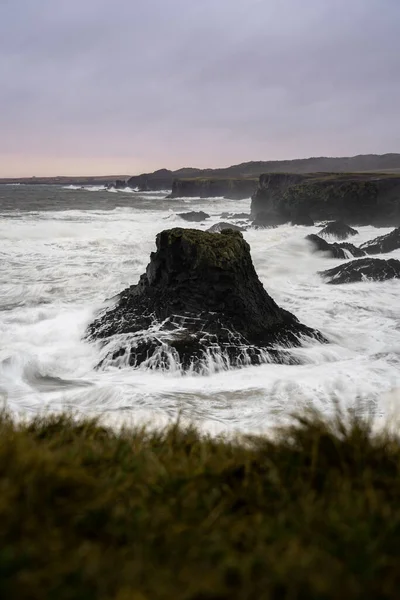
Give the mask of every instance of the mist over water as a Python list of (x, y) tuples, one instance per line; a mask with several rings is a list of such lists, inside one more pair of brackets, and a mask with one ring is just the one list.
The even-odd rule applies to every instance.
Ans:
[[(100, 370), (95, 368), (102, 356), (101, 346), (83, 341), (86, 326), (106, 301), (126, 287), (136, 282), (145, 269), (158, 232), (173, 226), (207, 228), (220, 220), (223, 212), (250, 212), (250, 200), (164, 200), (165, 194), (66, 188), (51, 186), (0, 186), (0, 399), (14, 414), (25, 415), (67, 409), (87, 415), (104, 414), (111, 422), (125, 420), (164, 423), (180, 414), (213, 432), (240, 430), (250, 432), (265, 430), (274, 422), (305, 406), (315, 406), (324, 411), (333, 410), (332, 398), (363, 412), (386, 416), (389, 402), (400, 403), (400, 280), (331, 286), (324, 283), (316, 272), (337, 265), (340, 261), (312, 253), (305, 236), (320, 229), (287, 226), (266, 230), (249, 230), (243, 234), (250, 245), (255, 269), (267, 291), (280, 306), (292, 312), (305, 324), (321, 330), (331, 343), (324, 346), (314, 341), (291, 351), (303, 364), (294, 366), (268, 364), (233, 370), (217, 370), (211, 365), (207, 375), (182, 375), (179, 369), (162, 372), (139, 369), (110, 367)], [(189, 224), (175, 214), (187, 210), (203, 210), (212, 216), (205, 224)], [(351, 242), (357, 245), (391, 230), (363, 227)], [(389, 255), (400, 260), (400, 250)]]

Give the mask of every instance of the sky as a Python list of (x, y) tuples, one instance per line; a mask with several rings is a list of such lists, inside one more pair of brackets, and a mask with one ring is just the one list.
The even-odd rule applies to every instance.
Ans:
[(348, 156), (367, 153), (400, 152), (400, 0), (0, 0), (0, 177), (72, 175), (135, 174), (163, 167), (174, 169), (186, 166), (219, 167), (251, 160), (275, 160), (313, 156)]

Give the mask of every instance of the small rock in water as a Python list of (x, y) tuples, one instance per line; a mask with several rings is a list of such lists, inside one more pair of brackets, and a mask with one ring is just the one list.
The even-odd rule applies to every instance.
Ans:
[(178, 213), (178, 217), (179, 216), (183, 219), (190, 222), (200, 222), (205, 220), (209, 218), (211, 216), (210, 215), (202, 211), (189, 211), (191, 212), (183, 213)]
[(319, 251), (328, 253), (332, 258), (343, 259), (349, 258), (349, 254), (354, 257), (361, 257), (366, 255), (366, 253), (352, 244), (344, 242), (340, 244), (336, 243), (329, 243), (325, 240), (315, 234), (311, 234), (305, 237), (313, 244), (314, 251)]
[(308, 226), (314, 226), (314, 221), (309, 214), (309, 213), (304, 210), (298, 210), (293, 213), (291, 220), (291, 225)]
[(334, 221), (330, 223), (319, 232), (319, 235), (323, 237), (334, 237), (341, 240), (347, 239), (347, 238), (358, 234), (358, 231), (352, 228), (341, 221)]
[(265, 228), (276, 227), (285, 224), (287, 221), (287, 217), (285, 214), (274, 211), (268, 212), (262, 212), (258, 213), (252, 224), (254, 228), (258, 229)]
[(116, 306), (98, 317), (88, 328), (88, 336), (92, 339), (101, 339), (113, 346), (111, 355), (105, 360), (117, 364), (120, 357), (132, 366), (144, 365), (149, 368), (179, 368), (201, 371), (205, 365), (213, 361), (222, 368), (267, 362), (294, 362), (287, 349), (300, 345), (302, 335), (326, 341), (320, 333), (300, 323), (294, 315), (279, 307), (267, 293), (259, 280), (251, 259), (250, 248), (240, 232), (230, 229), (224, 230), (218, 235), (193, 229), (174, 228), (157, 234), (157, 251), (152, 253), (149, 265), (137, 284), (123, 291)]
[(380, 236), (361, 245), (360, 248), (364, 250), (366, 253), (371, 255), (391, 252), (395, 250), (400, 248), (400, 227), (395, 229), (387, 235)]
[(327, 284), (338, 284), (358, 282), (366, 280), (382, 281), (395, 278), (400, 278), (400, 261), (395, 259), (386, 260), (373, 258), (363, 258), (365, 259), (356, 260), (346, 263), (320, 273), (324, 278), (328, 278)]
[(247, 229), (244, 227), (240, 227), (240, 226), (229, 223), (223, 222), (219, 222), (221, 223), (217, 223), (210, 227), (207, 231), (211, 233), (219, 233), (224, 230), (230, 229), (236, 231), (244, 231)]

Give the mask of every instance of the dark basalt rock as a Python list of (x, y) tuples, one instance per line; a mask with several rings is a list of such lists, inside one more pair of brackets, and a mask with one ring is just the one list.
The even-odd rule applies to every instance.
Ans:
[[(114, 343), (112, 359), (124, 354), (130, 365), (137, 366), (144, 362), (149, 368), (164, 367), (172, 354), (184, 368), (201, 369), (207, 356), (218, 356), (232, 365), (258, 364), (265, 361), (292, 362), (288, 348), (300, 345), (300, 336), (310, 336), (326, 342), (320, 333), (300, 323), (294, 315), (278, 306), (265, 290), (258, 278), (251, 259), (250, 248), (240, 232), (227, 230), (218, 235), (191, 229), (177, 228), (161, 232), (157, 237), (157, 251), (153, 253), (145, 274), (141, 276), (139, 283), (123, 291), (116, 306), (97, 318), (88, 328), (88, 337)], [(113, 336), (119, 334), (121, 339), (120, 349), (116, 349)]]
[(287, 214), (287, 222), (293, 221), (297, 212), (306, 212), (315, 221), (330, 221), (339, 220), (352, 225), (400, 226), (400, 175), (385, 173), (338, 173), (316, 171), (302, 174), (298, 172), (275, 173), (266, 171), (260, 176), (258, 188), (252, 196), (251, 213), (255, 220), (263, 212), (279, 215)]
[(108, 184), (106, 186), (107, 189), (115, 189), (119, 190), (126, 189), (127, 185), (127, 183), (123, 180), (121, 180), (117, 179), (116, 181)]
[(172, 186), (172, 191), (168, 198), (191, 197), (209, 198), (214, 197), (223, 197), (229, 199), (243, 199), (250, 198), (255, 191), (258, 183), (257, 178), (209, 178), (195, 177), (193, 178), (184, 178), (174, 179)]
[(285, 212), (275, 211), (269, 212), (262, 212), (258, 213), (252, 224), (256, 228), (263, 228), (276, 227), (284, 224), (288, 222), (288, 216)]
[(307, 226), (314, 226), (314, 221), (309, 214), (304, 210), (302, 210), (298, 209), (300, 210), (295, 210), (292, 215), (291, 222), (292, 225)]
[(340, 265), (332, 269), (327, 270), (320, 273), (323, 277), (330, 279), (326, 282), (329, 284), (338, 284), (358, 282), (366, 280), (382, 281), (395, 278), (400, 278), (400, 261), (393, 259), (385, 260), (373, 258), (363, 258), (365, 259), (356, 260)]
[(136, 188), (140, 191), (156, 191), (169, 190), (172, 188), (173, 176), (173, 172), (166, 169), (161, 169), (151, 173), (143, 174), (129, 178), (127, 182), (128, 186), (135, 189)]
[(182, 213), (178, 213), (178, 217), (179, 216), (183, 219), (190, 222), (200, 222), (205, 220), (209, 218), (211, 216), (210, 215), (202, 211), (190, 211), (192, 212)]
[(343, 259), (349, 258), (348, 253), (349, 253), (354, 257), (361, 257), (367, 255), (364, 251), (349, 243), (340, 243), (342, 244), (334, 243), (329, 243), (325, 240), (315, 234), (311, 234), (305, 237), (313, 244), (314, 251), (319, 251), (329, 253), (332, 258)]
[(222, 231), (229, 229), (236, 231), (245, 231), (246, 229), (245, 227), (241, 227), (237, 225), (225, 222), (219, 222), (210, 227), (207, 231), (211, 233), (219, 233)]
[(347, 239), (347, 238), (358, 234), (358, 231), (352, 228), (341, 221), (334, 221), (330, 223), (319, 232), (319, 235), (325, 237), (334, 237), (341, 240)]
[(360, 248), (364, 250), (368, 254), (376, 254), (387, 253), (395, 250), (400, 248), (400, 227), (395, 229), (387, 235), (380, 236), (361, 245)]
[[(339, 247), (344, 250), (347, 250), (353, 257), (358, 258), (362, 257), (366, 255), (365, 251), (357, 247), (350, 243), (344, 242), (343, 242), (339, 244), (335, 243), (332, 245)], [(347, 254), (344, 258), (348, 258)]]
[(126, 182), (123, 180), (116, 180), (114, 187), (117, 189), (125, 189), (127, 186)]

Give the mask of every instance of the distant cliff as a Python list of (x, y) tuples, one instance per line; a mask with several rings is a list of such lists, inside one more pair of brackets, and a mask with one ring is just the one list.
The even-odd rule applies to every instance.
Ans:
[(378, 173), (374, 174), (323, 174), (319, 173), (306, 175), (277, 173), (260, 175), (258, 188), (252, 198), (251, 211), (253, 218), (265, 224), (273, 225), (290, 221), (298, 214), (308, 215), (315, 220), (343, 220), (350, 225), (364, 225), (371, 224), (381, 226), (400, 225), (400, 175)]
[[(400, 154), (393, 154), (379, 155), (364, 155), (337, 158), (321, 157), (279, 161), (250, 161), (225, 168), (213, 169), (207, 169), (185, 168), (174, 171), (164, 169), (131, 177), (125, 176), (117, 177), (130, 187), (142, 190), (170, 190), (175, 179), (229, 179), (254, 178), (266, 173), (298, 173), (303, 174), (317, 172), (346, 173), (351, 172), (370, 172), (384, 171), (391, 172), (398, 171), (400, 176)], [(71, 183), (84, 185), (91, 184), (110, 184), (116, 181), (116, 177), (104, 176), (106, 177), (68, 177), (0, 179), (0, 183), (22, 182), (28, 184), (40, 183), (61, 184)]]
[(67, 176), (45, 177), (13, 178), (0, 178), (0, 184), (17, 184), (19, 183), (27, 185), (53, 185), (64, 186), (68, 185), (87, 186), (114, 185), (116, 181), (126, 182), (127, 176), (122, 175), (116, 176), (109, 176)]
[(172, 171), (165, 169), (161, 169), (152, 173), (143, 174), (129, 178), (126, 183), (128, 187), (135, 189), (139, 189), (139, 191), (154, 191), (169, 190), (172, 188), (173, 176), (174, 178)]
[(184, 197), (199, 197), (203, 198), (212, 197), (223, 197), (229, 199), (241, 199), (250, 198), (256, 190), (258, 182), (257, 178), (249, 179), (210, 179), (196, 178), (194, 179), (176, 179), (173, 181), (171, 198)]
[[(372, 171), (399, 171), (400, 177), (400, 154), (387, 154), (383, 155), (361, 155), (353, 157), (334, 158), (324, 157), (277, 161), (252, 161), (243, 163), (225, 168), (211, 169), (184, 168), (174, 171), (163, 169), (154, 172), (131, 177), (127, 182), (128, 186), (142, 191), (153, 190), (168, 190), (173, 188), (173, 182), (179, 180), (187, 180), (192, 181), (196, 179), (207, 180), (247, 179), (256, 178), (265, 173), (283, 173), (304, 174), (316, 172), (327, 172), (338, 173)], [(187, 190), (193, 189), (191, 184), (177, 184), (177, 188), (187, 186)], [(183, 194), (187, 196), (199, 196), (195, 192)], [(210, 190), (216, 189), (217, 185), (212, 184)], [(224, 195), (215, 193), (210, 196)], [(176, 194), (175, 188), (172, 195)]]

